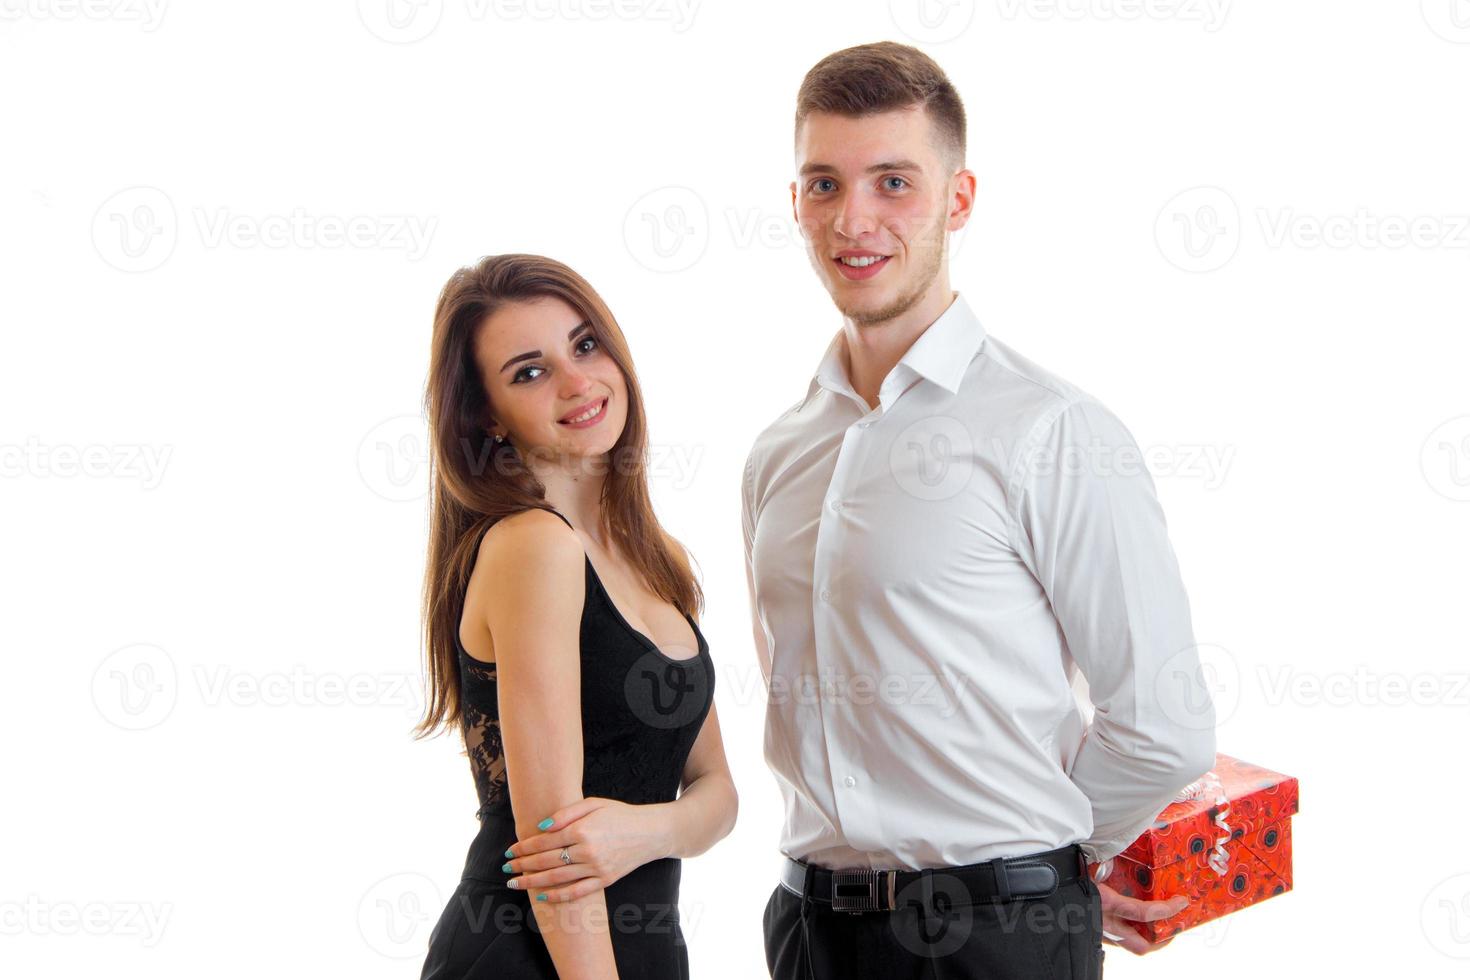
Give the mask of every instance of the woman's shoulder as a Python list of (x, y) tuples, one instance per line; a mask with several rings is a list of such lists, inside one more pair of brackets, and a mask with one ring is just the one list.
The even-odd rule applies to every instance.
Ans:
[(482, 582), (486, 588), (492, 579), (501, 594), (529, 591), (533, 593), (545, 587), (569, 587), (580, 583), (585, 571), (586, 555), (580, 538), (562, 518), (547, 510), (532, 508), (499, 519), (481, 536), (470, 585), (472, 591)]
[(553, 552), (583, 552), (580, 539), (564, 519), (549, 510), (538, 508), (530, 508), (499, 519), (486, 530), (480, 540), (478, 557), (485, 557), (487, 550), (497, 553), (549, 549)]
[(545, 666), (576, 666), (579, 647), (579, 632), (586, 600), (587, 558), (579, 537), (567, 524), (550, 512), (532, 509), (497, 520), (483, 535), (466, 590), (465, 613), (480, 621), (493, 662), (500, 662), (507, 652), (526, 651), (541, 654), (565, 652), (566, 656), (533, 656)]
[(548, 508), (538, 507), (529, 507), (523, 510), (500, 517), (490, 526), (490, 530), (500, 532), (508, 528), (543, 526), (567, 530), (571, 530), (569, 524), (557, 513)]

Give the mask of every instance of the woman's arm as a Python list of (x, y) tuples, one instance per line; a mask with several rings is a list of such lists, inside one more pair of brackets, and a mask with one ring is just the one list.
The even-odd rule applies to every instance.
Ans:
[[(580, 629), (585, 591), (585, 554), (577, 535), (554, 515), (541, 511), (530, 511), (501, 520), (484, 536), (478, 558), (492, 574), (472, 576), (470, 588), (479, 591), (477, 607), (484, 610), (496, 658), (501, 729), (512, 809), (518, 838), (535, 834), (541, 817), (582, 798), (583, 752), (580, 700)], [(553, 906), (528, 896), (542, 937), (562, 980), (616, 980), (617, 970), (609, 935), (605, 891), (599, 888), (585, 896)]]
[(652, 805), (662, 819), (665, 844), (662, 856), (680, 858), (692, 857), (703, 853), (730, 833), (736, 821), (738, 806), (738, 796), (728, 767), (715, 708), (713, 704), (690, 753), (683, 774), (683, 791), (674, 802)]
[[(717, 718), (712, 707), (688, 756), (682, 777), (683, 792), (674, 802), (636, 805), (599, 797), (584, 798), (550, 814), (553, 822), (547, 831), (520, 837), (513, 846), (511, 886), (545, 893), (552, 904), (573, 900), (595, 888), (604, 888), (638, 867), (655, 860), (696, 856), (727, 835), (735, 823), (738, 801), (725, 758)], [(562, 847), (576, 847), (580, 860), (566, 867), (555, 857)]]

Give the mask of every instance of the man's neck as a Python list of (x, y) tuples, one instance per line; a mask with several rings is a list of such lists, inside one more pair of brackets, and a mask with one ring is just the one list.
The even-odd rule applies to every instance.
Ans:
[(915, 341), (949, 308), (958, 294), (950, 288), (946, 275), (937, 278), (918, 303), (891, 320), (858, 326), (849, 318), (844, 318), (843, 343), (848, 378), (855, 392), (871, 407), (876, 407), (882, 382)]

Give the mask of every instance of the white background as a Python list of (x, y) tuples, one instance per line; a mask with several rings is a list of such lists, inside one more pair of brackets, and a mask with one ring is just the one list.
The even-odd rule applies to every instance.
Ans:
[(1383, 971), (1414, 978), (1461, 977), (1470, 959), (1470, 859), (1461, 843), (1470, 791), (1453, 773), (1470, 718), (1464, 631), (1470, 516), (1470, 402), (1467, 327), (1470, 4), (1464, 0), (1232, 3), (1221, 0), (937, 0), (864, 3), (423, 0), (390, 21), (386, 0), (317, 4), (0, 0), (0, 76), (5, 94), (0, 187), (0, 464), (0, 614), (5, 641), (0, 970), (8, 977), (416, 976), (429, 930), (454, 885), (475, 826), (473, 784), (455, 738), (410, 739), (419, 701), (418, 600), (426, 531), (421, 404), (433, 302), (449, 273), (489, 252), (536, 251), (567, 261), (602, 292), (628, 335), (649, 403), (658, 516), (696, 555), (709, 600), (702, 621), (719, 668), (718, 705), (742, 807), (735, 832), (684, 868), (683, 912), (694, 977), (765, 977), (760, 915), (775, 880), (781, 807), (761, 752), (763, 692), (752, 648), (740, 547), (738, 473), (756, 432), (800, 396), (839, 320), (809, 265), (789, 214), (793, 97), (809, 65), (836, 48), (884, 38), (923, 44), (964, 95), (979, 197), (951, 274), (993, 335), (1105, 401), (1151, 456), (1220, 709), (1220, 750), (1300, 778), (1295, 890), (1138, 958), (1109, 946), (1108, 977)]

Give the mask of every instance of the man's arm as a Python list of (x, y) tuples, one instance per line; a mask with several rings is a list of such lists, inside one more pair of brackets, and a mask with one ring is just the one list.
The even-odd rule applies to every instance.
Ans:
[(1092, 802), (1094, 831), (1082, 848), (1092, 863), (1116, 856), (1137, 838), (1182, 788), (1215, 764), (1214, 706), (1201, 678), (1188, 601), (1151, 477), (1131, 435), (1116, 416), (1094, 400), (1069, 403), (1044, 425), (1019, 463), (1010, 485), (1015, 545), (1048, 596), (1072, 656), (1087, 681), (1096, 712), (1069, 776)]
[(741, 492), (742, 502), (742, 526), (746, 576), (752, 625), (753, 643), (767, 685), (769, 685), (772, 666), (764, 629), (761, 623), (755, 591), (753, 569), (753, 545), (755, 528), (754, 505), (754, 449), (747, 458), (743, 472)]

